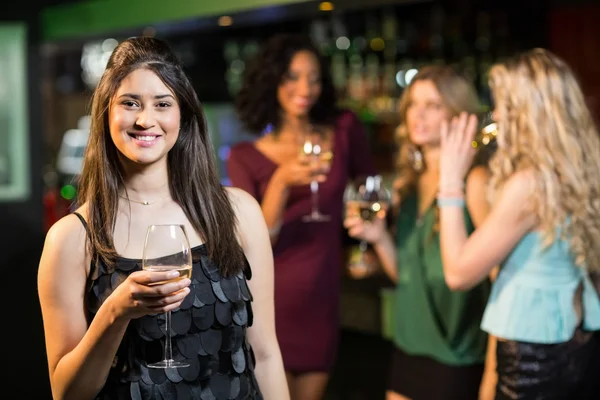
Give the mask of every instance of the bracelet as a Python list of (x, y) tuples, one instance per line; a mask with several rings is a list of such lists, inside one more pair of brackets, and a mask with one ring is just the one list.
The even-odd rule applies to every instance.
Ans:
[(464, 207), (465, 203), (465, 201), (464, 197), (444, 197), (438, 196), (437, 199), (437, 206), (441, 208), (444, 207)]

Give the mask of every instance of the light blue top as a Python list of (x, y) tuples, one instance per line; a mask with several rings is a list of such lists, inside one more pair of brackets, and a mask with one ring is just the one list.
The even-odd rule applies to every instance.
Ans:
[(525, 235), (502, 265), (493, 286), (481, 324), (483, 330), (495, 336), (508, 340), (545, 344), (561, 343), (570, 340), (579, 324), (579, 320), (574, 307), (574, 296), (579, 284), (583, 284), (582, 304), (583, 312), (583, 330), (600, 330), (600, 299), (586, 271), (576, 266), (567, 240), (557, 238), (552, 245), (544, 249), (541, 234), (536, 231)]

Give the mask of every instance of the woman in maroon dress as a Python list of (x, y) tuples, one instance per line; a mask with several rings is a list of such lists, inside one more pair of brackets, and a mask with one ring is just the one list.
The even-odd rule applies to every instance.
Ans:
[[(343, 194), (349, 178), (375, 173), (363, 127), (353, 113), (335, 109), (335, 94), (327, 68), (309, 39), (294, 35), (277, 35), (266, 42), (246, 71), (243, 86), (235, 104), (241, 121), (251, 131), (262, 136), (254, 142), (242, 142), (232, 148), (227, 164), (228, 172), (232, 185), (247, 191), (260, 202), (271, 236), (275, 261), (275, 302), (276, 328), (293, 400), (317, 400), (322, 398), (337, 351), (339, 324), (338, 302), (342, 253), (342, 233)], [(311, 212), (311, 167), (299, 160), (299, 138), (312, 125), (329, 132), (333, 158), (326, 173), (319, 175), (319, 210), (331, 218), (324, 222), (305, 222), (302, 218)]]

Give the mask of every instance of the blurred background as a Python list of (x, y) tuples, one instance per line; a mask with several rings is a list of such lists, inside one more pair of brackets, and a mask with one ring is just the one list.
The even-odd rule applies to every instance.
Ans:
[[(548, 48), (565, 59), (578, 73), (593, 112), (600, 113), (600, 5), (597, 1), (573, 0), (341, 0), (329, 2), (301, 0), (128, 0), (53, 0), (36, 3), (25, 1), (4, 4), (0, 16), (0, 228), (2, 232), (0, 258), (6, 289), (2, 291), (4, 308), (3, 357), (9, 374), (2, 377), (24, 399), (50, 399), (40, 313), (35, 293), (37, 266), (46, 230), (55, 221), (67, 213), (77, 192), (76, 182), (88, 133), (88, 112), (90, 96), (103, 71), (110, 53), (120, 40), (133, 36), (148, 35), (167, 40), (182, 60), (204, 106), (223, 181), (228, 183), (224, 162), (233, 143), (250, 138), (238, 122), (232, 106), (247, 62), (263, 40), (277, 32), (299, 32), (309, 34), (327, 58), (342, 105), (355, 111), (367, 128), (369, 144), (380, 174), (391, 173), (396, 149), (393, 136), (397, 125), (397, 99), (422, 64), (441, 63), (453, 64), (475, 82), (484, 105), (489, 105), (486, 72), (491, 64), (517, 51), (539, 46)], [(338, 361), (328, 391), (328, 399), (383, 399), (386, 380), (388, 345), (386, 292), (392, 284), (378, 274), (362, 280), (352, 280), (342, 273), (342, 338)]]

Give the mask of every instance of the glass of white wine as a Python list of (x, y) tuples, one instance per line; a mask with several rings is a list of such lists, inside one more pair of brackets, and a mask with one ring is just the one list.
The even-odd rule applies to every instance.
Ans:
[[(351, 216), (357, 216), (367, 223), (374, 221), (375, 218), (385, 219), (391, 203), (391, 195), (389, 191), (382, 186), (382, 178), (379, 174), (374, 176), (368, 176), (363, 180), (348, 185), (344, 194), (344, 199), (346, 206), (346, 215)], [(367, 277), (376, 267), (368, 262), (364, 255), (368, 247), (368, 242), (361, 240), (358, 248), (358, 252), (353, 253), (349, 260), (348, 267), (352, 276), (361, 277)]]
[[(192, 273), (192, 256), (189, 242), (184, 225), (170, 224), (168, 225), (149, 225), (145, 240), (142, 263), (142, 269), (150, 271), (178, 271), (180, 276), (173, 280), (178, 280), (186, 278), (191, 279)], [(147, 365), (151, 368), (174, 368), (189, 367), (187, 363), (176, 361), (173, 358), (171, 343), (171, 313), (169, 310), (165, 316), (166, 321), (165, 328), (166, 332), (164, 346), (164, 360)], [(153, 285), (163, 284), (167, 282), (157, 282)]]
[(303, 161), (314, 167), (316, 171), (310, 184), (311, 196), (311, 212), (303, 217), (303, 222), (323, 222), (331, 220), (331, 216), (322, 213), (319, 209), (319, 183), (315, 178), (324, 170), (328, 171), (331, 166), (333, 158), (333, 153), (332, 149), (331, 136), (326, 130), (311, 126), (303, 138), (300, 149), (300, 156)]

